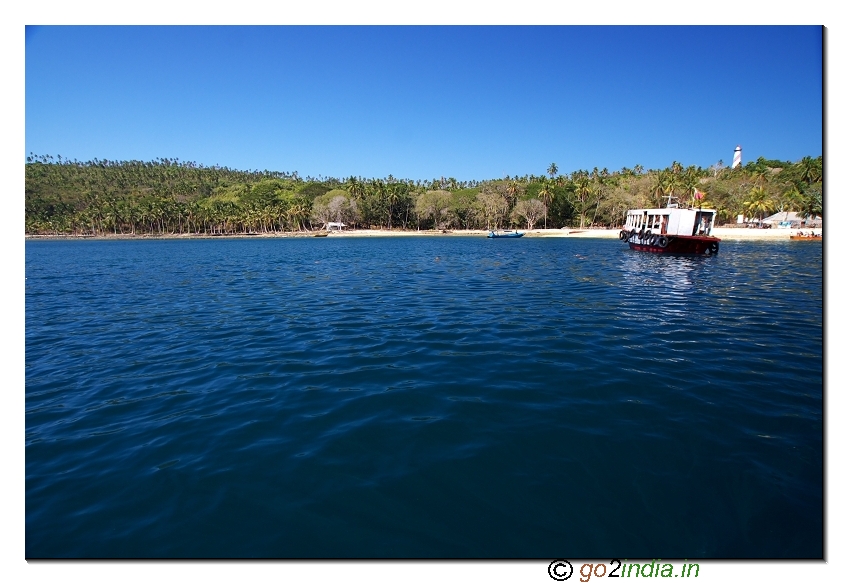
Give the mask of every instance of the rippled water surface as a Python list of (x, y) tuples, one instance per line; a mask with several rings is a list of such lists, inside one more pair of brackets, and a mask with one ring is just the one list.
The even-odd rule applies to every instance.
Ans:
[(630, 251), (616, 240), (441, 238), (330, 238), (320, 239), (148, 241), (31, 241), (26, 244), (26, 547), (27, 557), (663, 557), (821, 557), (823, 552), (822, 361), (822, 249), (819, 243), (725, 241), (716, 257), (664, 257)]

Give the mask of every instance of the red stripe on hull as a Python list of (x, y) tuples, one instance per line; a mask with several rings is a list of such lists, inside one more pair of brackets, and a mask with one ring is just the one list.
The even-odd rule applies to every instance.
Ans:
[[(637, 251), (656, 253), (685, 254), (712, 254), (716, 253), (719, 246), (720, 239), (715, 237), (693, 236), (671, 236), (667, 246), (663, 248), (658, 245), (645, 244), (633, 242), (629, 242), (630, 248)], [(716, 247), (712, 247), (713, 243)]]

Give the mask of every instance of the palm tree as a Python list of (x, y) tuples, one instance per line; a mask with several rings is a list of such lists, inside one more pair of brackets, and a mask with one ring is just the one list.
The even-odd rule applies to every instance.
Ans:
[(802, 194), (802, 198), (801, 211), (806, 218), (818, 216), (823, 216), (822, 201), (822, 193), (820, 189), (808, 189), (810, 190)]
[(793, 185), (780, 196), (780, 205), (786, 213), (786, 220), (787, 218), (787, 212), (790, 210), (801, 211), (803, 204), (803, 196), (797, 186)]
[(544, 228), (547, 229), (547, 218), (548, 210), (553, 200), (554, 194), (551, 182), (544, 178), (541, 182), (541, 188), (538, 193), (538, 196), (541, 202), (545, 205), (544, 212)]
[(660, 170), (655, 174), (652, 192), (658, 202), (657, 206), (661, 206), (662, 200), (667, 194), (666, 190), (668, 182), (665, 171)]
[(747, 198), (744, 203), (744, 209), (750, 213), (748, 216), (759, 216), (760, 220), (764, 218), (765, 213), (769, 212), (775, 208), (775, 203), (768, 195), (764, 188), (760, 185), (756, 185), (751, 190)]
[(138, 219), (138, 207), (130, 200), (124, 200), (122, 206), (121, 214), (129, 224), (132, 236), (136, 234), (136, 223)]
[(395, 206), (400, 199), (399, 189), (399, 185), (395, 184), (389, 184), (386, 190), (386, 198), (388, 206), (388, 229), (391, 230), (392, 226), (392, 217)]
[(363, 183), (352, 176), (348, 180), (348, 185), (347, 189), (350, 194), (354, 197), (361, 200), (364, 195), (365, 191), (365, 187)]
[[(188, 228), (189, 233), (194, 233), (198, 232), (196, 219), (199, 214), (199, 205), (196, 201), (188, 204), (186, 211), (186, 220)], [(192, 228), (192, 222), (194, 222), (194, 228)]]
[(103, 217), (107, 225), (111, 225), (113, 229), (113, 232), (116, 236), (122, 218), (117, 204), (115, 200), (109, 200), (107, 203)]
[(770, 170), (766, 167), (755, 168), (751, 175), (753, 179), (755, 184), (764, 187), (768, 181), (770, 177)]
[(663, 176), (664, 180), (664, 190), (666, 195), (669, 195), (674, 198), (678, 198), (677, 194), (677, 190), (680, 186), (680, 175), (671, 171), (666, 171)]
[[(389, 214), (388, 223), (390, 226), (390, 209), (386, 203), (386, 197), (387, 191), (386, 184), (380, 179), (376, 179), (372, 181), (371, 188), (371, 192), (375, 203), (379, 206), (380, 210), (384, 210)], [(382, 216), (379, 217), (380, 225), (382, 224)]]
[(514, 205), (516, 199), (520, 191), (520, 186), (516, 180), (511, 180), (506, 187), (507, 200), (510, 207)]
[(551, 163), (548, 168), (547, 172), (550, 176), (551, 180), (555, 178), (555, 177), (558, 172), (558, 168), (556, 164), (555, 163)]
[(807, 155), (806, 157), (802, 158), (799, 164), (801, 168), (801, 179), (809, 184), (816, 182), (820, 182), (822, 179), (822, 165), (819, 160), (813, 159)]
[(593, 186), (591, 181), (588, 176), (581, 176), (576, 182), (576, 187), (575, 194), (579, 203), (580, 223), (580, 228), (584, 228), (585, 222), (585, 215), (587, 208), (589, 199), (593, 192)]
[(293, 225), (296, 225), (298, 230), (302, 230), (301, 222), (309, 215), (309, 209), (305, 201), (298, 201), (291, 205), (287, 211), (286, 216)]
[(692, 165), (687, 167), (680, 178), (681, 185), (687, 194), (691, 196), (692, 204), (695, 200), (694, 198), (697, 188), (697, 184), (699, 183), (699, 179), (696, 167)]

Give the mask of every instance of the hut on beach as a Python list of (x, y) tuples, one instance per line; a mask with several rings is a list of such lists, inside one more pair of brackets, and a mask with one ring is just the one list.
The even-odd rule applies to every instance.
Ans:
[(774, 228), (818, 228), (822, 227), (822, 217), (806, 217), (795, 212), (779, 212), (763, 219), (761, 223), (769, 224)]

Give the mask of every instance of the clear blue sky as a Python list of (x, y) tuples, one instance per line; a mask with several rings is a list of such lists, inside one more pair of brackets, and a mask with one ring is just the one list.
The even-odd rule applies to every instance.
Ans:
[(544, 173), (552, 161), (565, 174), (579, 169), (632, 167), (665, 168), (674, 161), (706, 167), (720, 160), (729, 165), (735, 145), (742, 145), (745, 162), (760, 157), (792, 161), (823, 154), (822, 29), (816, 26), (450, 26), (344, 26), (196, 27), (50, 26), (27, 29), (25, 57), (25, 151), (79, 159), (146, 160), (164, 157), (241, 169), (297, 171), (303, 176), (430, 178), (445, 176), (464, 180)]

